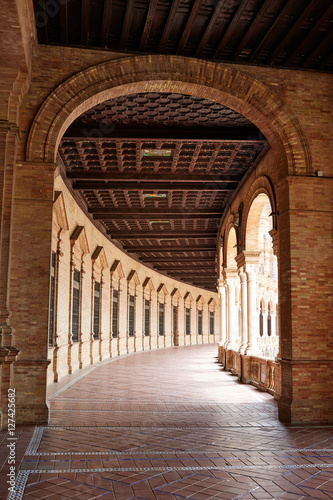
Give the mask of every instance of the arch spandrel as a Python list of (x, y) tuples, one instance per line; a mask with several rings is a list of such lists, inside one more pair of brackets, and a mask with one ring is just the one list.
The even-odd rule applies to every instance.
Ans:
[(311, 172), (311, 159), (306, 139), (296, 118), (279, 97), (264, 84), (251, 76), (226, 65), (175, 56), (161, 56), (140, 56), (114, 60), (91, 67), (75, 75), (60, 85), (46, 100), (37, 114), (30, 130), (25, 159), (32, 162), (55, 162), (58, 146), (62, 136), (71, 123), (81, 114), (95, 105), (106, 100), (131, 93), (155, 91), (162, 91), (185, 93), (216, 101), (237, 111), (253, 122), (266, 137), (279, 160), (280, 176), (288, 174), (305, 174)]

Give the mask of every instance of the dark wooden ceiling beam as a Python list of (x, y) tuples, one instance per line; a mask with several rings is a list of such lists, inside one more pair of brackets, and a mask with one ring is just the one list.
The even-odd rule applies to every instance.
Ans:
[[(140, 255), (140, 260), (147, 262), (152, 262), (157, 268), (161, 265), (169, 264), (171, 265), (176, 264), (180, 262), (189, 263), (193, 262), (194, 263), (206, 262), (215, 263), (215, 256), (209, 255), (211, 256), (197, 256), (199, 255), (191, 256), (185, 256), (183, 251), (181, 256), (176, 256), (168, 257), (164, 256), (162, 261), (160, 257), (155, 257)], [(191, 251), (198, 253), (195, 246), (195, 250)]]
[[(124, 248), (127, 252), (132, 253), (176, 253), (183, 257), (185, 253), (197, 252), (216, 253), (216, 245), (210, 244), (202, 244), (198, 245), (186, 245), (164, 246), (160, 245), (150, 246), (140, 246), (142, 245), (128, 246), (124, 245)], [(174, 256), (175, 261), (180, 256)], [(189, 256), (188, 259), (192, 259), (192, 256)]]
[(332, 69), (333, 53), (331, 50), (329, 53), (320, 64), (319, 67), (320, 70), (326, 69), (326, 65), (328, 68), (330, 64), (331, 68), (328, 69), (331, 71), (332, 71)]
[(200, 38), (200, 42), (197, 47), (195, 53), (195, 57), (200, 57), (202, 52), (204, 49), (209, 39), (214, 28), (216, 22), (220, 14), (221, 10), (225, 3), (225, 0), (219, 0), (215, 7), (208, 24), (203, 34)]
[(199, 239), (206, 239), (208, 238), (215, 239), (217, 235), (215, 231), (197, 232), (199, 231), (184, 231), (180, 232), (174, 231), (155, 230), (149, 231), (134, 231), (108, 230), (106, 234), (110, 234), (113, 238), (123, 240), (140, 239), (186, 239), (190, 238)]
[(90, 14), (90, 0), (82, 0), (81, 22), (81, 45), (86, 46), (88, 45), (89, 34)]
[[(272, 65), (278, 54), (286, 51), (289, 52), (288, 48), (293, 45), (291, 43), (293, 38), (302, 25), (310, 15), (317, 6), (318, 8), (318, 0), (312, 0), (309, 4), (301, 13), (296, 19), (295, 21), (281, 41), (276, 47), (269, 57), (267, 63)], [(327, 4), (331, 4), (329, 0), (325, 0)], [(278, 61), (280, 65), (283, 61)]]
[(128, 39), (130, 29), (133, 15), (134, 7), (134, 0), (127, 0), (126, 3), (126, 7), (121, 37), (119, 49), (121, 50), (125, 49), (126, 44)]
[(237, 58), (239, 56), (243, 49), (247, 47), (247, 45), (255, 33), (271, 3), (272, 3), (272, 0), (265, 0), (258, 13), (255, 15), (251, 25), (247, 30), (246, 34), (231, 55), (231, 59)]
[(131, 139), (134, 140), (142, 140), (145, 142), (153, 142), (159, 140), (177, 143), (182, 141), (193, 142), (200, 142), (204, 141), (208, 143), (242, 141), (242, 142), (259, 143), (266, 142), (265, 138), (256, 127), (249, 127), (245, 128), (237, 127), (209, 128), (201, 129), (195, 128), (181, 129), (171, 128), (162, 130), (157, 128), (153, 129), (149, 128), (129, 129), (124, 129), (119, 127), (113, 128), (106, 125), (100, 129), (100, 136), (96, 137), (96, 128), (90, 128), (86, 126), (81, 126), (73, 125), (67, 129), (63, 137), (62, 142), (69, 139), (75, 140), (79, 140), (85, 143), (89, 142), (93, 143), (98, 141), (111, 142), (117, 139), (126, 142)]
[(138, 173), (134, 170), (129, 172), (118, 173), (110, 172), (97, 172), (82, 171), (78, 172), (71, 170), (73, 171), (67, 173), (67, 178), (74, 180), (84, 180), (95, 181), (108, 180), (118, 182), (136, 181), (159, 182), (164, 182), (168, 183), (173, 182), (186, 182), (190, 183), (195, 182), (203, 182), (207, 183), (210, 182), (226, 182), (235, 184), (235, 187), (240, 181), (243, 176), (237, 175), (227, 175), (227, 177), (219, 174), (176, 174), (178, 173), (170, 174), (166, 173), (160, 174), (146, 173)]
[[(313, 41), (314, 37), (319, 31), (321, 32), (325, 31), (324, 28), (325, 23), (327, 23), (326, 34), (332, 33), (331, 25), (329, 27), (330, 18), (332, 17), (333, 9), (333, 3), (323, 14), (307, 35), (303, 39), (292, 52), (285, 61), (284, 64), (288, 66), (293, 64), (293, 60), (298, 54), (304, 52), (307, 56), (310, 52), (312, 54), (318, 47), (319, 45), (313, 46)], [(323, 47), (320, 47), (319, 53), (323, 52)], [(321, 41), (325, 43), (325, 38)]]
[(217, 49), (215, 50), (213, 58), (217, 60), (219, 56), (224, 47), (226, 46), (235, 30), (236, 29), (240, 19), (244, 12), (250, 1), (251, 0), (242, 0), (237, 9), (232, 20), (231, 21), (227, 29), (219, 43)]
[(203, 0), (195, 0), (195, 1), (192, 7), (190, 15), (188, 19), (185, 27), (180, 41), (178, 45), (176, 53), (179, 54), (183, 51), (184, 48), (191, 33), (192, 28), (193, 24), (201, 5), (202, 1)]
[(213, 284), (212, 285), (216, 283), (217, 275), (215, 279), (215, 277), (206, 277), (208, 278), (197, 276), (199, 277), (192, 276), (187, 279), (185, 278), (187, 277), (181, 278), (179, 277), (177, 278), (183, 281), (189, 282), (194, 285), (199, 286), (201, 285), (199, 284), (209, 283)]
[(172, 265), (170, 262), (170, 265), (158, 265), (157, 267), (157, 263), (153, 264), (160, 270), (174, 271), (180, 271), (187, 272), (187, 270), (195, 270), (199, 271), (202, 269), (211, 269), (215, 270), (215, 264), (214, 260), (209, 261), (211, 262), (203, 262), (201, 263), (197, 261), (197, 266), (193, 265), (193, 261), (187, 263), (190, 265), (186, 265), (185, 263), (181, 264), (176, 264)]
[(100, 42), (101, 47), (107, 48), (108, 36), (110, 28), (112, 15), (112, 0), (104, 0), (103, 17), (102, 21), (101, 40), (101, 44)]
[(158, 0), (150, 0), (149, 5), (148, 11), (145, 23), (140, 42), (139, 49), (140, 50), (144, 50), (147, 42), (155, 14), (155, 12)]
[(48, 43), (48, 16), (46, 12), (45, 3), (38, 0), (33, 0), (35, 15), (35, 20), (37, 28), (38, 35), (38, 39), (40, 43)]
[(206, 182), (194, 182), (190, 183), (182, 182), (160, 182), (136, 181), (138, 182), (130, 181), (100, 181), (74, 181), (73, 186), (73, 190), (97, 191), (116, 190), (139, 191), (196, 191), (200, 190), (207, 191), (212, 191), (216, 190), (220, 191), (229, 192), (234, 191), (236, 186), (234, 182), (222, 181), (218, 182), (214, 181)]
[(167, 41), (176, 15), (180, 1), (181, 0), (172, 0), (171, 8), (170, 9), (166, 22), (164, 26), (163, 32), (160, 39), (158, 47), (158, 52), (163, 52), (165, 44)]
[(189, 215), (197, 216), (201, 216), (222, 215), (221, 209), (203, 208), (199, 208), (182, 210), (181, 208), (170, 208), (166, 207), (160, 208), (126, 208), (97, 208), (89, 207), (88, 212), (95, 215), (114, 215), (115, 212), (121, 216), (134, 215), (147, 217), (147, 216), (156, 218), (158, 216), (163, 215), (163, 217), (171, 217), (176, 215), (180, 215), (185, 218)]
[(286, 0), (281, 6), (281, 10), (277, 13), (277, 17), (275, 19), (273, 23), (254, 51), (249, 58), (248, 62), (254, 62), (256, 58), (269, 42), (271, 36), (274, 31), (282, 22), (289, 13), (291, 4), (294, 0)]
[(116, 208), (113, 213), (105, 214), (94, 214), (93, 217), (96, 220), (103, 220), (107, 221), (112, 220), (145, 220), (158, 221), (181, 220), (214, 219), (219, 219), (223, 216), (221, 213), (217, 214), (187, 214), (177, 213), (179, 214), (159, 213), (157, 214), (152, 212), (142, 213), (128, 213), (130, 214), (123, 213), (119, 213)]
[(68, 43), (68, 9), (67, 5), (68, 5), (67, 1), (65, 2), (60, 2), (60, 17), (61, 37), (61, 43), (65, 45), (69, 44)]
[(205, 277), (207, 274), (211, 273), (215, 274), (216, 272), (214, 265), (210, 265), (207, 269), (200, 269), (200, 267), (191, 268), (187, 269), (182, 268), (180, 269), (174, 269), (168, 268), (168, 271), (173, 272), (178, 275), (182, 275), (186, 276), (188, 274), (186, 273), (201, 275)]
[(323, 69), (323, 63), (325, 64), (325, 58), (322, 57), (322, 54), (326, 54), (330, 57), (332, 57), (331, 49), (333, 45), (333, 30), (329, 31), (325, 37), (320, 44), (314, 47), (312, 51), (308, 54), (307, 58), (303, 61), (302, 66), (304, 68), (309, 68), (313, 66), (313, 62), (316, 58), (320, 58), (320, 62), (316, 66)]

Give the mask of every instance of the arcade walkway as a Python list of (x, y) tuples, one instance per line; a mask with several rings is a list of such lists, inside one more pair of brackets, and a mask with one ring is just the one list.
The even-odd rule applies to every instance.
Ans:
[(55, 385), (50, 395), (51, 419), (49, 426), (36, 428), (21, 463), (18, 479), (20, 486), (14, 499), (35, 500), (39, 499), (56, 500), (78, 499), (83, 500), (144, 500), (277, 499), (290, 500), (313, 499), (333, 499), (333, 427), (313, 427), (287, 426), (277, 421), (277, 404), (268, 394), (261, 393), (252, 387), (238, 384), (233, 376), (221, 370), (216, 358), (217, 345), (174, 348), (131, 355), (87, 369), (86, 375), (73, 382), (69, 376), (65, 382)]

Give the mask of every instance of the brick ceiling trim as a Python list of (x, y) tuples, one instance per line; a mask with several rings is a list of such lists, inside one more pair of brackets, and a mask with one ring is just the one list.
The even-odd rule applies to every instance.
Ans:
[(142, 92), (163, 91), (188, 94), (213, 100), (238, 112), (247, 118), (260, 129), (269, 142), (271, 147), (279, 159), (279, 170), (280, 178), (286, 175), (308, 175), (312, 173), (310, 150), (305, 136), (295, 116), (287, 107), (277, 94), (265, 85), (249, 75), (233, 69), (232, 65), (219, 64), (201, 60), (172, 56), (141, 56), (118, 59), (89, 68), (75, 75), (60, 85), (46, 100), (37, 114), (31, 128), (27, 145), (26, 160), (36, 162), (54, 162), (61, 138), (68, 127), (81, 114), (97, 104), (119, 96)]

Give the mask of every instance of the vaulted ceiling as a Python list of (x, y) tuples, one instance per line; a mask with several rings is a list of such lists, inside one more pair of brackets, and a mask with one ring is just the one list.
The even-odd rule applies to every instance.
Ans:
[[(255, 126), (240, 114), (215, 102), (188, 95), (155, 92), (129, 95), (101, 103), (83, 114), (69, 127), (61, 141), (58, 157), (64, 177), (77, 201), (96, 225), (113, 241), (131, 255), (159, 271), (179, 280), (211, 290), (216, 290), (216, 239), (220, 219), (235, 190), (246, 174), (255, 167), (269, 147), (265, 138)], [(51, 9), (48, 0), (34, 0), (36, 23), (39, 43), (106, 50), (135, 54), (172, 54), (219, 61), (330, 72), (333, 66), (332, 37), (333, 6), (330, 0), (73, 0), (53, 0)]]
[(82, 207), (86, 209), (103, 231), (121, 245), (123, 249), (159, 271), (186, 282), (212, 290), (216, 288), (216, 239), (219, 222), (230, 197), (248, 170), (253, 167), (268, 147), (265, 137), (243, 116), (228, 108), (208, 100), (186, 95), (154, 92), (124, 96), (99, 104), (82, 115), (69, 127), (61, 141), (59, 155), (64, 174)]

